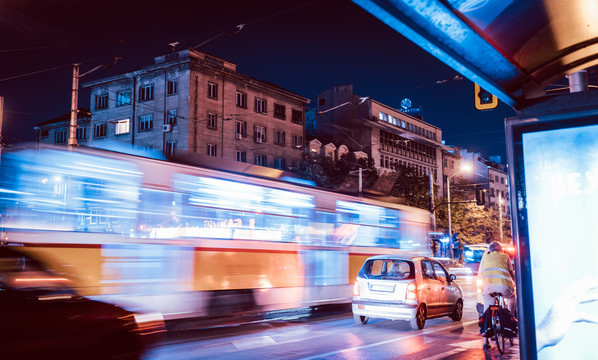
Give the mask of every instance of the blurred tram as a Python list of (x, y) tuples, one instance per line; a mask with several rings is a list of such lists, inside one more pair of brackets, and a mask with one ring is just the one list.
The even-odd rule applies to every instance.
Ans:
[(430, 220), (429, 211), (371, 199), (341, 194), (274, 178), (282, 171), (267, 169), (274, 177), (251, 176), (110, 151), (82, 147), (69, 151), (65, 147), (40, 146), (3, 150), (0, 166), (0, 228), (3, 246), (18, 246), (43, 260), (46, 266), (70, 279), (72, 285), (80, 294), (119, 304), (130, 302), (161, 311), (165, 319), (229, 315), (255, 311), (262, 312), (351, 302), (353, 281), (365, 259), (376, 254), (429, 254), (426, 236)]

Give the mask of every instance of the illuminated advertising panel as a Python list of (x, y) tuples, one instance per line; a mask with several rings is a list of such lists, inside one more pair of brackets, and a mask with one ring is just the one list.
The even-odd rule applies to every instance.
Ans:
[(511, 124), (507, 124), (507, 134), (511, 134), (512, 150), (509, 161), (513, 166), (511, 203), (516, 210), (514, 228), (520, 255), (517, 261), (518, 295), (519, 313), (523, 358), (547, 360), (596, 358), (594, 345), (598, 336), (598, 115), (586, 111), (573, 118), (569, 115), (538, 118), (517, 119)]

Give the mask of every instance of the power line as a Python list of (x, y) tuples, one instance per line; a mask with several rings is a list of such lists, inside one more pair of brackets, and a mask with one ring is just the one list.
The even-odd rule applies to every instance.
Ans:
[(37, 74), (68, 67), (72, 66), (72, 64), (66, 64), (68, 65), (56, 66), (58, 67), (49, 68), (29, 73), (18, 75), (12, 77), (0, 79), (0, 82), (2, 82), (15, 79), (24, 77)]

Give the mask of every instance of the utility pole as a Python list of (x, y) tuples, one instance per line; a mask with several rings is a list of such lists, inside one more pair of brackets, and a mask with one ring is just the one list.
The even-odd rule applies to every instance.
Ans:
[(71, 105), (70, 124), (70, 130), (69, 135), (68, 146), (69, 150), (77, 146), (77, 123), (78, 101), (78, 95), (79, 73), (79, 69), (80, 63), (74, 63), (73, 66), (72, 89)]
[(72, 151), (72, 148), (77, 146), (77, 127), (78, 99), (78, 95), (79, 79), (84, 76), (102, 67), (109, 68), (115, 65), (122, 57), (114, 57), (111, 65), (99, 65), (88, 71), (82, 74), (79, 74), (79, 69), (80, 63), (73, 64), (72, 92), (71, 103), (70, 126), (69, 138), (68, 143), (68, 149)]

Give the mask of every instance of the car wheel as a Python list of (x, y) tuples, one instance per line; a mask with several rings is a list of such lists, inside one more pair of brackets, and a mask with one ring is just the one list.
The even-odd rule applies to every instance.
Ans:
[(369, 317), (365, 316), (355, 315), (353, 315), (354, 320), (356, 324), (360, 325), (364, 325), (368, 323)]
[(420, 330), (424, 328), (426, 319), (426, 310), (425, 305), (422, 304), (421, 303), (417, 309), (416, 314), (414, 318), (410, 320), (410, 325), (413, 330)]
[(459, 321), (462, 319), (463, 313), (463, 303), (461, 299), (459, 299), (456, 303), (453, 311), (450, 315), (450, 318), (454, 321)]

